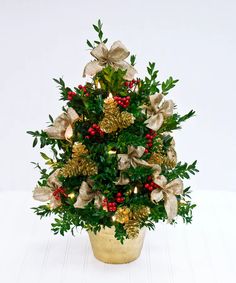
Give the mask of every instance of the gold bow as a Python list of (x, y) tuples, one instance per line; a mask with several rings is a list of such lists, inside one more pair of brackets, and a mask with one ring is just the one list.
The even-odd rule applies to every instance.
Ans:
[(109, 51), (103, 42), (101, 43), (91, 51), (91, 55), (97, 59), (95, 60), (90, 62), (85, 66), (83, 76), (85, 77), (86, 75), (90, 76), (94, 76), (94, 75), (102, 70), (105, 66), (109, 65), (117, 69), (127, 70), (127, 71), (124, 78), (127, 80), (131, 80), (133, 79), (136, 72), (136, 71), (133, 66), (124, 61), (130, 54), (130, 53), (127, 49), (120, 41), (115, 41), (112, 45)]
[(147, 111), (146, 112), (149, 118), (145, 121), (145, 124), (147, 124), (147, 127), (155, 131), (159, 130), (163, 123), (165, 118), (170, 116), (173, 115), (174, 104), (175, 103), (171, 100), (162, 101), (164, 96), (162, 94), (158, 93), (159, 94), (150, 95), (149, 98), (150, 102), (150, 106), (145, 106), (147, 105), (142, 106), (142, 108)]
[[(175, 148), (175, 141), (173, 137), (170, 144), (170, 145), (167, 150), (167, 158), (172, 162), (174, 163), (172, 164), (176, 164), (177, 162), (177, 154)], [(170, 135), (170, 133), (168, 132), (164, 132), (163, 135), (164, 137)]]
[(39, 201), (44, 202), (50, 201), (50, 208), (54, 209), (55, 208), (61, 205), (61, 200), (56, 198), (55, 197), (53, 194), (54, 191), (58, 188), (62, 186), (61, 182), (57, 179), (58, 176), (60, 172), (60, 169), (57, 169), (50, 175), (47, 182), (47, 186), (39, 187), (41, 186), (36, 186), (36, 187), (33, 192), (33, 197), (34, 199)]
[(50, 138), (57, 139), (64, 139), (69, 140), (73, 135), (73, 127), (74, 123), (80, 119), (79, 115), (77, 113), (73, 108), (68, 108), (66, 113), (62, 113), (59, 117), (57, 117), (53, 123), (53, 125), (48, 128), (44, 130), (48, 135)]
[(100, 208), (102, 204), (103, 197), (101, 193), (97, 191), (98, 192), (93, 192), (88, 183), (84, 181), (83, 181), (79, 190), (79, 194), (76, 201), (74, 205), (75, 208), (83, 208), (90, 202), (94, 199), (94, 203), (97, 208)]
[[(135, 168), (138, 166), (151, 167), (155, 173), (156, 171), (159, 175), (161, 171), (161, 167), (157, 164), (149, 164), (147, 161), (140, 159), (144, 153), (145, 152), (145, 148), (141, 146), (136, 147), (128, 145), (128, 153), (126, 154), (118, 154), (118, 170), (122, 170), (121, 171), (128, 169), (131, 166)], [(123, 176), (122, 172), (121, 172), (119, 177), (118, 180), (114, 183), (117, 185), (125, 185), (129, 183), (129, 179)]]
[(162, 175), (155, 174), (157, 175), (155, 176), (153, 181), (160, 187), (151, 192), (151, 201), (155, 203), (157, 203), (163, 199), (164, 201), (164, 206), (168, 217), (168, 221), (170, 222), (174, 219), (177, 214), (178, 208), (178, 204), (177, 200), (176, 195), (179, 195), (183, 193), (183, 184), (182, 180), (178, 178), (168, 183), (167, 184), (167, 179)]
[(140, 159), (144, 153), (145, 152), (145, 148), (142, 146), (135, 147), (133, 146), (128, 145), (128, 153), (126, 154), (118, 154), (118, 169), (121, 170), (125, 170), (129, 168), (131, 166), (135, 168), (138, 166), (151, 167), (154, 169), (155, 169), (160, 166), (156, 164), (150, 164), (144, 160)]

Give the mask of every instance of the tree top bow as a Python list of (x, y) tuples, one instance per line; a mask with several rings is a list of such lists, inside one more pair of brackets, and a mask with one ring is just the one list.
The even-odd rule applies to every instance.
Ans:
[(83, 76), (85, 77), (86, 75), (90, 76), (94, 76), (95, 75), (108, 65), (109, 65), (117, 69), (127, 70), (125, 77), (123, 77), (127, 80), (132, 80), (137, 72), (133, 66), (132, 66), (123, 59), (126, 59), (130, 54), (130, 53), (127, 49), (120, 41), (117, 41), (112, 44), (112, 45), (109, 51), (105, 44), (101, 43), (96, 47), (90, 53), (96, 60), (87, 63), (84, 69)]

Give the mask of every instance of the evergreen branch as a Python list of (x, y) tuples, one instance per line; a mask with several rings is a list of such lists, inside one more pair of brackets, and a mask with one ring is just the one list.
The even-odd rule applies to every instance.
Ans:
[(158, 132), (159, 133), (168, 132), (172, 132), (174, 130), (181, 129), (181, 125), (180, 124), (185, 121), (189, 119), (195, 115), (195, 111), (192, 110), (186, 114), (182, 116), (181, 117), (178, 113), (177, 115), (176, 113), (169, 117), (165, 120), (162, 126)]
[(174, 86), (175, 88), (175, 86), (178, 81), (179, 80), (175, 80), (170, 76), (164, 83), (163, 81), (161, 85), (162, 89), (162, 93), (163, 95), (167, 95), (170, 89), (172, 89)]
[(102, 29), (103, 25), (100, 19), (99, 19), (97, 23), (98, 24), (93, 24), (93, 27), (96, 32), (97, 32), (98, 36), (98, 39), (100, 40), (94, 40), (93, 43), (91, 41), (87, 40), (86, 42), (89, 47), (93, 49), (97, 46), (96, 45), (100, 44), (101, 43), (105, 43), (103, 44), (107, 43), (108, 39), (108, 38), (103, 39), (103, 34), (104, 36)]
[(196, 168), (197, 161), (194, 161), (192, 164), (188, 165), (187, 163), (181, 164), (181, 162), (177, 163), (176, 167), (174, 169), (163, 172), (166, 177), (169, 181), (173, 180), (177, 178), (185, 179), (189, 179), (190, 177), (190, 175), (188, 174), (196, 175), (194, 174), (200, 171)]

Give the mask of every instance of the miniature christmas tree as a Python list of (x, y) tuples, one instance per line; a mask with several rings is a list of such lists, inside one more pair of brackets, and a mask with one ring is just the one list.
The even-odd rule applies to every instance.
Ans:
[(41, 217), (55, 215), (55, 220), (52, 224), (52, 232), (63, 234), (70, 230), (74, 233), (75, 228), (80, 227), (95, 233), (103, 227), (115, 227), (115, 237), (122, 242), (127, 238), (135, 238), (143, 226), (154, 229), (155, 223), (166, 220), (170, 223), (176, 223), (176, 217), (180, 215), (185, 223), (190, 223), (192, 219), (192, 210), (195, 205), (190, 202), (190, 188), (184, 188), (183, 179), (189, 179), (189, 175), (198, 172), (195, 161), (190, 165), (177, 161), (173, 131), (181, 128), (181, 124), (196, 113), (192, 110), (183, 116), (175, 112), (175, 105), (173, 101), (167, 98), (170, 91), (178, 81), (171, 77), (161, 83), (157, 78), (158, 72), (155, 68), (155, 63), (149, 63), (147, 69), (148, 75), (143, 79), (136, 77), (135, 62), (135, 56), (130, 56), (130, 63), (123, 61), (131, 54), (120, 41), (114, 42), (109, 50), (106, 46), (107, 40), (103, 38), (102, 25), (100, 19), (97, 25), (93, 26), (98, 35), (98, 40), (93, 42), (87, 41), (94, 59), (85, 66), (84, 75), (92, 78), (84, 85), (79, 85), (73, 88), (68, 87), (62, 78), (53, 80), (59, 85), (61, 98), (65, 103), (60, 116), (54, 120), (50, 115), (51, 125), (43, 131), (27, 132), (34, 137), (33, 146), (40, 142), (40, 148), (49, 147), (52, 153), (51, 158), (41, 151), (41, 155), (49, 169), (44, 169), (38, 163), (34, 163), (40, 171), (41, 177), (33, 193), (33, 198), (46, 203), (34, 208), (35, 213)]

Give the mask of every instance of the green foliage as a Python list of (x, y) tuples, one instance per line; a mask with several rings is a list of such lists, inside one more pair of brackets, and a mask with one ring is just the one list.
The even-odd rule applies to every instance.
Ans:
[(187, 201), (189, 202), (183, 203), (181, 203), (178, 208), (178, 215), (182, 217), (184, 223), (192, 223), (192, 218), (193, 216), (192, 211), (196, 206), (196, 204), (191, 204), (191, 202)]
[(165, 120), (162, 126), (158, 132), (159, 133), (168, 132), (172, 132), (174, 130), (181, 129), (181, 123), (189, 119), (195, 115), (195, 111), (192, 110), (186, 114), (182, 116), (176, 113), (169, 117)]
[(130, 63), (133, 67), (136, 63), (136, 55), (131, 55), (130, 58)]
[(162, 82), (161, 86), (162, 90), (162, 94), (167, 95), (170, 89), (171, 90), (174, 86), (175, 88), (175, 86), (178, 81), (179, 80), (175, 80), (171, 77), (168, 78), (170, 79), (168, 79), (164, 82)]
[(108, 39), (103, 39), (103, 34), (102, 27), (103, 25), (100, 19), (99, 19), (96, 25), (94, 23), (93, 27), (96, 32), (97, 32), (99, 40), (94, 40), (93, 43), (91, 41), (87, 40), (87, 45), (91, 48), (93, 49), (97, 45), (101, 43), (107, 43)]
[(149, 76), (150, 77), (145, 77), (145, 79), (142, 84), (141, 89), (140, 91), (145, 93), (147, 95), (155, 94), (155, 93), (159, 92), (159, 87), (160, 83), (157, 79), (157, 76), (159, 71), (157, 70), (155, 70), (155, 63), (153, 63), (149, 62), (147, 69)]
[(94, 80), (98, 80), (100, 82), (101, 86), (101, 87), (106, 94), (108, 93), (112, 93), (114, 95), (118, 94), (121, 96), (125, 96), (128, 94), (125, 92), (124, 81), (125, 83), (124, 76), (126, 73), (127, 72), (120, 69), (116, 70), (110, 66), (107, 66), (100, 72), (95, 76)]
[(167, 178), (170, 181), (177, 178), (185, 179), (189, 179), (190, 177), (190, 175), (188, 174), (196, 175), (194, 174), (200, 171), (196, 168), (197, 161), (194, 161), (193, 163), (189, 165), (186, 163), (182, 164), (181, 162), (178, 162), (175, 168), (171, 170), (167, 170), (167, 171), (163, 173)]

